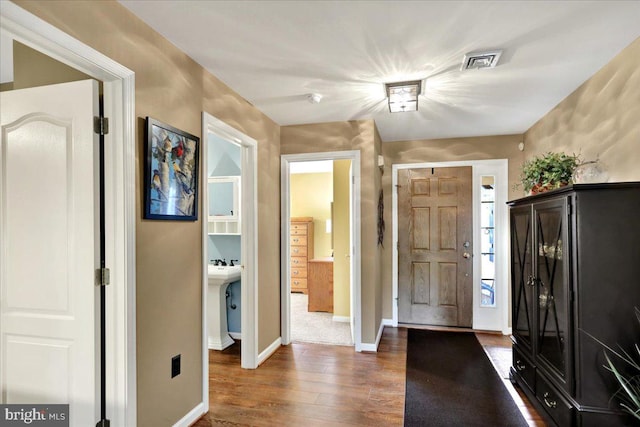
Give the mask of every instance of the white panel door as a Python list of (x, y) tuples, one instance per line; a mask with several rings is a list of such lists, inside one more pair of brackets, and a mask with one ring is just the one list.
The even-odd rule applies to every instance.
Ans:
[(93, 117), (98, 115), (98, 83), (89, 80), (0, 93), (0, 123), (1, 127), (0, 174), (0, 365), (1, 403), (56, 404), (70, 404), (70, 426), (94, 426), (98, 420), (99, 378), (99, 332), (98, 289), (95, 284), (95, 271), (99, 266), (99, 233), (98, 140), (93, 131)]

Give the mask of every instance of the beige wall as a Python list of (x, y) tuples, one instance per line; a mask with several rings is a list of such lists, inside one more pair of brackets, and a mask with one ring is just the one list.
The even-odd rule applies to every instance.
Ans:
[(326, 232), (326, 220), (331, 218), (331, 204), (333, 197), (333, 177), (331, 172), (326, 173), (310, 173), (292, 174), (290, 178), (291, 217), (312, 217), (314, 225), (314, 258), (330, 257), (332, 252), (331, 241), (331, 234)]
[(378, 258), (376, 240), (376, 217), (377, 195), (375, 185), (377, 168), (374, 164), (375, 150), (375, 126), (372, 120), (357, 120), (359, 121), (337, 122), (281, 127), (281, 154), (292, 154), (358, 150), (361, 154), (361, 249), (362, 262), (361, 271), (362, 343), (374, 343), (379, 323), (376, 319), (376, 298), (379, 294), (380, 276), (376, 275), (375, 266)]
[[(197, 136), (201, 135), (201, 115), (203, 110), (235, 127), (258, 141), (258, 210), (259, 270), (258, 297), (259, 352), (280, 336), (279, 245), (279, 127), (247, 102), (115, 1), (32, 1), (16, 0), (17, 4), (134, 71), (136, 84), (137, 154), (136, 187), (140, 189), (144, 154), (143, 149), (144, 117), (150, 116)], [(142, 220), (142, 192), (138, 191), (136, 203), (136, 248), (138, 425), (142, 427), (174, 424), (201, 401), (201, 289), (202, 241), (200, 220), (192, 223)], [(170, 357), (180, 353), (182, 357), (182, 374), (170, 380)]]
[(12, 89), (20, 89), (60, 83), (76, 81), (89, 79), (89, 76), (52, 58), (37, 51), (14, 40), (13, 43), (13, 59), (14, 79)]
[(350, 193), (350, 174), (351, 160), (335, 160), (333, 163), (333, 208), (334, 212), (332, 225), (333, 229), (334, 249), (334, 276), (333, 280), (334, 284), (334, 316), (346, 317), (350, 317), (350, 249), (351, 245), (350, 232)]
[(580, 154), (585, 161), (598, 159), (607, 172), (611, 181), (640, 181), (640, 38), (638, 38), (586, 82), (540, 120), (525, 133), (525, 154), (527, 158), (550, 151)]
[(384, 219), (387, 226), (384, 238), (384, 249), (382, 257), (382, 317), (392, 319), (392, 265), (391, 234), (392, 220), (391, 215), (392, 203), (391, 190), (392, 176), (392, 164), (398, 164), (473, 160), (508, 159), (509, 199), (521, 197), (521, 190), (513, 190), (513, 184), (517, 182), (524, 156), (518, 149), (518, 144), (522, 141), (523, 135), (508, 135), (506, 136), (495, 136), (413, 141), (387, 142), (382, 144), (382, 148), (385, 159), (385, 170), (382, 178), (385, 212)]

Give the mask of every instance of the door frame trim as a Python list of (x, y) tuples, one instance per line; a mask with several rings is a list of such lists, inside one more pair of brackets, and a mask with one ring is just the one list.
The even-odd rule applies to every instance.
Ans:
[[(496, 175), (496, 208), (495, 229), (501, 231), (496, 241), (496, 282), (503, 284), (496, 295), (496, 307), (480, 307), (480, 295), (479, 288), (474, 285), (480, 281), (480, 268), (479, 244), (474, 244), (473, 273), (473, 319), (472, 328), (482, 330), (496, 330), (506, 334), (510, 334), (508, 295), (509, 291), (508, 268), (509, 251), (508, 236), (508, 211), (506, 203), (508, 196), (508, 159), (492, 159), (488, 160), (480, 160), (392, 164), (392, 304), (392, 325), (398, 327), (398, 193), (398, 172), (402, 169), (472, 166), (472, 223), (474, 242), (480, 242), (480, 198), (478, 186), (478, 180), (481, 175)], [(492, 319), (486, 322), (486, 316)]]
[(105, 136), (105, 182), (106, 266), (110, 268), (112, 285), (106, 287), (107, 305), (107, 319), (111, 319), (107, 324), (107, 412), (113, 425), (135, 425), (137, 420), (136, 347), (135, 224), (136, 217), (135, 204), (136, 185), (135, 180), (135, 73), (99, 52), (11, 2), (3, 2), (0, 18), (0, 28), (22, 43), (104, 82), (105, 116), (113, 118), (109, 134)]
[(290, 238), (290, 162), (348, 159), (352, 161), (353, 189), (352, 202), (352, 212), (355, 226), (351, 229), (351, 240), (353, 249), (352, 266), (353, 283), (351, 285), (354, 297), (352, 303), (355, 312), (350, 314), (354, 317), (354, 345), (356, 353), (363, 350), (362, 342), (361, 299), (361, 214), (360, 210), (361, 190), (361, 163), (359, 150), (345, 151), (308, 153), (281, 155), (281, 305), (281, 336), (283, 346), (291, 343), (290, 314), (291, 306), (290, 297), (291, 287), (289, 271), (290, 271), (290, 247), (288, 243)]
[[(241, 357), (241, 367), (247, 369), (255, 369), (258, 365), (258, 315), (257, 311), (258, 291), (258, 268), (257, 207), (257, 141), (208, 113), (202, 112), (202, 160), (203, 182), (206, 182), (208, 155), (208, 134), (213, 134), (225, 140), (233, 142), (241, 146), (241, 200), (240, 207), (241, 229), (241, 263), (244, 267), (242, 272), (241, 299), (241, 332), (242, 336)], [(209, 365), (208, 360), (207, 300), (208, 296), (208, 220), (208, 192), (205, 188), (202, 192), (202, 214), (203, 274), (202, 302), (203, 360), (203, 402), (207, 412), (209, 403), (208, 392)]]

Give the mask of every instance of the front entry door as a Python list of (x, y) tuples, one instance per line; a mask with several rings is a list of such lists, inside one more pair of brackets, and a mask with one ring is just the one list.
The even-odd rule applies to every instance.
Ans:
[(70, 427), (94, 426), (98, 420), (100, 372), (97, 360), (100, 350), (97, 337), (99, 293), (94, 273), (100, 265), (98, 141), (93, 131), (93, 118), (98, 115), (98, 83), (92, 80), (10, 91), (0, 93), (0, 186), (1, 190), (0, 207), (0, 403), (41, 404), (69, 404)]
[(465, 327), (472, 327), (472, 199), (472, 167), (450, 167), (439, 168), (403, 169), (398, 172), (398, 252), (399, 256), (398, 305), (398, 320), (404, 323)]

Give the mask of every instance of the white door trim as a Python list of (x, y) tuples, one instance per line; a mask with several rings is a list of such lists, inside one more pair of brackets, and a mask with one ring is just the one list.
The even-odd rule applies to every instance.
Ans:
[[(212, 133), (221, 138), (239, 144), (241, 148), (241, 205), (240, 209), (241, 223), (241, 264), (244, 266), (241, 279), (241, 332), (242, 336), (241, 357), (241, 367), (247, 369), (255, 369), (258, 365), (258, 265), (257, 210), (258, 206), (257, 195), (257, 141), (208, 113), (203, 112), (202, 151), (202, 171), (205, 176), (207, 169), (207, 134)], [(203, 399), (208, 409), (208, 356), (207, 319), (206, 315), (208, 282), (207, 264), (207, 219), (208, 193), (204, 187), (202, 193), (203, 255), (203, 338)], [(203, 177), (203, 182), (208, 182)]]
[(130, 70), (11, 2), (3, 1), (0, 16), (0, 28), (22, 43), (104, 82), (105, 115), (110, 118), (110, 132), (105, 138), (105, 175), (106, 265), (111, 271), (111, 285), (106, 287), (107, 303), (107, 339), (106, 343), (107, 375), (107, 413), (112, 425), (136, 425), (137, 419), (136, 404), (136, 358), (135, 243), (135, 151), (135, 74)]
[[(398, 171), (402, 169), (472, 166), (472, 186), (473, 234), (474, 238), (473, 263), (473, 329), (497, 330), (505, 334), (509, 333), (508, 322), (509, 307), (508, 300), (508, 291), (509, 287), (508, 272), (509, 247), (508, 242), (508, 212), (506, 203), (508, 196), (508, 159), (493, 159), (489, 160), (433, 162), (392, 165), (392, 314), (392, 326), (398, 326), (398, 252), (397, 248), (398, 238), (398, 197), (397, 193)], [(479, 180), (481, 175), (495, 175), (497, 184), (496, 191), (495, 227), (500, 232), (495, 242), (496, 248), (496, 282), (498, 286), (498, 291), (496, 297), (496, 307), (488, 308), (480, 307), (480, 292), (475, 285), (480, 282), (480, 250), (479, 246), (480, 238), (480, 222), (479, 211), (480, 207)]]
[(353, 177), (353, 194), (351, 199), (354, 225), (351, 230), (351, 240), (353, 247), (353, 252), (351, 269), (353, 276), (351, 287), (354, 297), (352, 302), (356, 312), (351, 314), (354, 318), (354, 336), (355, 351), (362, 352), (361, 309), (361, 215), (360, 211), (361, 189), (361, 175), (360, 150), (328, 152), (281, 155), (281, 283), (281, 335), (283, 345), (288, 345), (291, 341), (290, 307), (291, 303), (290, 298), (291, 286), (289, 273), (290, 269), (290, 248), (288, 243), (290, 238), (290, 203), (290, 162), (350, 159), (352, 163)]

